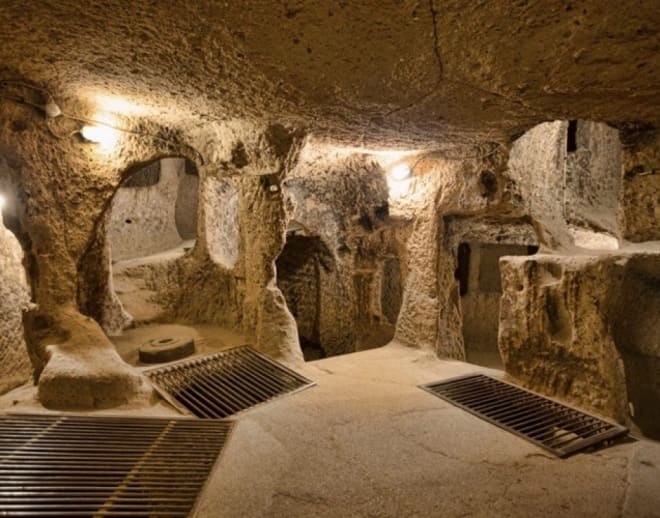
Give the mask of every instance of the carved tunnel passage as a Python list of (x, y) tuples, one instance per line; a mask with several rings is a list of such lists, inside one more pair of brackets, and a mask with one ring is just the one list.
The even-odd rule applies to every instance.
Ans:
[(335, 260), (326, 246), (318, 236), (299, 235), (292, 232), (287, 235), (286, 244), (276, 262), (278, 285), (284, 296), (288, 307), (296, 321), (302, 349), (306, 360), (320, 359), (333, 354), (335, 344), (325, 336), (325, 322), (340, 301), (333, 300), (335, 288), (328, 279), (336, 268)]

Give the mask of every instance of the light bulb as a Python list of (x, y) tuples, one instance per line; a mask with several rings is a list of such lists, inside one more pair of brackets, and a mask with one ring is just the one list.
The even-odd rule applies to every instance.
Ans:
[(394, 167), (390, 172), (390, 177), (396, 181), (400, 181), (404, 180), (410, 176), (410, 168), (407, 164), (403, 163)]
[(401, 198), (405, 196), (409, 193), (411, 185), (411, 178), (407, 178), (402, 180), (388, 180), (389, 195), (391, 199), (396, 199)]
[(82, 128), (80, 132), (83, 137), (84, 138), (89, 141), (101, 144), (105, 147), (109, 147), (114, 145), (118, 138), (118, 131), (113, 128), (106, 126), (97, 126), (87, 125)]

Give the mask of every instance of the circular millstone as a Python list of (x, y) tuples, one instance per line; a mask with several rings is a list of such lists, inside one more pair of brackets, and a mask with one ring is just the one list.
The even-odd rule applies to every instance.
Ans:
[(141, 362), (148, 363), (161, 363), (180, 359), (195, 353), (194, 339), (186, 337), (171, 337), (169, 338), (153, 339), (140, 346), (139, 351), (139, 358)]

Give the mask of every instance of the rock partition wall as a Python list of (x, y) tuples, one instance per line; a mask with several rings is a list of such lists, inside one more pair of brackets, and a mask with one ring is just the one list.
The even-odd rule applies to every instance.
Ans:
[[(38, 384), (38, 397), (43, 404), (55, 408), (93, 408), (114, 406), (143, 399), (150, 392), (140, 374), (122, 361), (98, 323), (82, 313), (85, 309), (81, 302), (93, 297), (85, 297), (109, 282), (108, 261), (102, 260), (94, 267), (86, 264), (89, 257), (106, 258), (95, 236), (105, 217), (105, 212), (124, 172), (151, 161), (156, 156), (185, 155), (191, 151), (174, 136), (170, 139), (146, 139), (142, 134), (122, 133), (115, 148), (110, 148), (84, 141), (71, 133), (62, 134), (56, 131), (38, 110), (20, 104), (2, 103), (0, 122), (0, 153), (11, 161), (17, 199), (21, 200), (19, 215), (21, 230), (17, 235), (26, 257), (34, 303), (23, 319), (27, 347)], [(93, 117), (90, 106), (66, 100), (67, 107), (77, 113)]]
[(564, 200), (566, 148), (566, 134), (568, 127), (568, 122), (556, 121), (537, 125), (513, 143), (510, 151), (507, 168), (507, 174), (514, 181), (518, 191), (518, 195), (525, 208), (525, 212), (533, 221), (539, 235), (540, 244), (553, 248), (571, 245), (573, 241), (569, 233), (564, 213)]
[[(567, 399), (578, 405), (624, 422), (630, 421), (628, 386), (638, 386), (639, 373), (631, 362), (624, 361), (624, 352), (658, 361), (660, 354), (656, 343), (659, 331), (657, 306), (660, 290), (657, 254), (641, 251), (604, 255), (560, 256), (545, 254), (528, 257), (509, 257), (501, 260), (504, 293), (501, 302), (499, 345), (508, 373), (529, 388)], [(656, 392), (653, 405), (639, 406), (638, 411), (643, 414), (658, 408), (660, 400)], [(649, 266), (645, 275), (638, 266), (641, 262)], [(630, 296), (632, 288), (639, 298), (634, 304)], [(641, 274), (641, 284), (635, 284), (631, 278)], [(656, 379), (645, 386), (651, 389), (658, 384)]]
[(30, 306), (30, 292), (27, 282), (23, 263), (23, 255), (21, 247), (15, 236), (3, 225), (0, 216), (0, 395), (13, 388), (30, 380), (32, 373), (32, 367), (24, 337), (23, 314)]
[(654, 255), (646, 254), (639, 254), (626, 262), (622, 283), (611, 319), (613, 336), (624, 363), (629, 404), (630, 418), (643, 434), (656, 440), (660, 439), (660, 269), (660, 252)]
[[(653, 369), (640, 372), (630, 354), (649, 357), (648, 346), (634, 346), (635, 353), (626, 353), (623, 344), (632, 327), (621, 324), (617, 315), (626, 314), (621, 298), (630, 266), (640, 255), (655, 257), (660, 253), (657, 244), (592, 251), (576, 248), (570, 226), (578, 226), (619, 236), (634, 229), (652, 236), (657, 226), (657, 197), (653, 200), (653, 139), (632, 147), (622, 144), (617, 131), (607, 125), (583, 122), (578, 127), (577, 153), (582, 149), (581, 161), (569, 156), (567, 141), (568, 121), (539, 124), (513, 143), (509, 152), (495, 153), (485, 159), (473, 158), (455, 162), (439, 157), (418, 163), (408, 192), (400, 206), (411, 222), (412, 232), (408, 240), (409, 272), (396, 332), (397, 339), (412, 346), (434, 349), (441, 357), (465, 358), (464, 331), (467, 336), (479, 336), (479, 327), (464, 321), (469, 302), (463, 307), (454, 273), (459, 242), (540, 244), (543, 254), (526, 257), (505, 256), (500, 259), (502, 295), (498, 320), (498, 344), (507, 372), (522, 384), (549, 395), (566, 398), (587, 408), (630, 424), (629, 408), (636, 408), (637, 416), (649, 426), (649, 409), (658, 407), (654, 393), (647, 388), (656, 386)], [(630, 163), (643, 162), (645, 174), (636, 180), (646, 182), (641, 190), (648, 201), (638, 228), (634, 220), (622, 225), (619, 218), (634, 209), (621, 200), (631, 194), (630, 173), (622, 180), (622, 162)], [(657, 281), (649, 281), (647, 274), (643, 292), (649, 305), (657, 310)], [(659, 339), (654, 319), (645, 317), (642, 334), (653, 343)], [(643, 391), (634, 381), (641, 376), (651, 380)], [(629, 406), (629, 396), (644, 404)], [(613, 335), (613, 326), (627, 330)], [(631, 335), (627, 341), (642, 343)]]
[(238, 223), (238, 195), (235, 183), (232, 179), (220, 178), (208, 176), (203, 179), (202, 200), (205, 219), (204, 224), (205, 231), (204, 238), (208, 252), (212, 261), (224, 268), (229, 270), (234, 268), (239, 258), (240, 237)]
[[(568, 224), (639, 242), (657, 239), (659, 197), (655, 188), (654, 164), (657, 157), (657, 136), (650, 130), (620, 132), (603, 124), (578, 120), (573, 150), (562, 136), (568, 128), (566, 123), (547, 123), (534, 128), (513, 144), (509, 165), (536, 228), (546, 253), (526, 258), (505, 257), (500, 260), (503, 292), (499, 322), (499, 347), (508, 373), (524, 385), (549, 395), (568, 399), (584, 407), (630, 424), (634, 417), (629, 411), (633, 408), (649, 428), (649, 410), (660, 407), (660, 401), (650, 388), (658, 385), (653, 372), (639, 370), (641, 357), (647, 367), (656, 361), (657, 351), (641, 342), (657, 343), (660, 337), (656, 322), (648, 314), (658, 314), (657, 285), (657, 265), (660, 247), (654, 242), (635, 245), (621, 241), (607, 250), (596, 241), (597, 253), (577, 247), (565, 230)], [(656, 264), (641, 276), (632, 274), (633, 264), (647, 261)], [(638, 307), (626, 293), (630, 294), (632, 283), (644, 307)], [(644, 321), (631, 326), (637, 316)], [(629, 405), (633, 398), (642, 403)], [(650, 381), (640, 385), (640, 377)], [(564, 168), (561, 155), (567, 155)]]
[(529, 255), (537, 249), (537, 237), (529, 217), (516, 218), (472, 216), (447, 216), (446, 221), (446, 247), (454, 257), (459, 258), (459, 249), (463, 247), (463, 264), (457, 264), (456, 274), (457, 280), (461, 285), (460, 302), (464, 343), (468, 362), (500, 367), (499, 352), (497, 343), (499, 324), (499, 304), (501, 296), (501, 286), (498, 260), (501, 255)]
[(463, 336), (467, 360), (472, 363), (480, 363), (480, 358), (495, 366), (499, 366), (498, 355), (498, 337), (500, 313), (500, 301), (502, 293), (500, 278), (499, 258), (503, 256), (511, 256), (530, 255), (529, 248), (525, 246), (506, 243), (502, 244), (495, 244), (480, 242), (469, 242), (470, 255), (467, 293), (461, 295), (461, 308), (463, 319)]
[(623, 156), (625, 175), (623, 181), (623, 203), (621, 215), (624, 238), (632, 242), (655, 241), (660, 241), (660, 131), (653, 129), (634, 131), (625, 135), (626, 145)]
[(196, 239), (197, 235), (198, 215), (199, 209), (198, 205), (199, 201), (199, 175), (197, 166), (192, 162), (188, 160), (184, 160), (184, 174), (179, 176), (179, 183), (175, 205), (175, 220), (177, 231), (182, 240), (191, 240)]
[(488, 150), (482, 148), (462, 150), (464, 157), (439, 154), (418, 157), (409, 190), (399, 201), (401, 215), (410, 221), (411, 233), (407, 241), (408, 273), (395, 335), (396, 339), (411, 346), (432, 350), (442, 357), (465, 359), (463, 332), (463, 318), (458, 283), (455, 279), (457, 236), (466, 233), (455, 225), (456, 219), (472, 220), (473, 238), (491, 239), (504, 223), (529, 216), (524, 198), (520, 194), (521, 185), (508, 174), (506, 149), (492, 147)]
[[(387, 318), (381, 305), (383, 289), (387, 289), (388, 282), (401, 285), (402, 268), (386, 270), (386, 260), (400, 260), (401, 241), (393, 230), (398, 223), (390, 218), (388, 194), (384, 170), (371, 156), (357, 152), (348, 155), (320, 154), (308, 150), (305, 160), (301, 160), (284, 183), (291, 239), (318, 239), (327, 253), (318, 256), (313, 265), (318, 293), (318, 298), (297, 321), (302, 336), (314, 335), (326, 355), (335, 355), (383, 345), (391, 340), (394, 330), (391, 307)], [(399, 276), (393, 281), (383, 279), (387, 272)], [(281, 280), (285, 283), (291, 283), (292, 279), (290, 275)]]
[(611, 234), (618, 238), (622, 236), (619, 226), (619, 212), (621, 205), (622, 167), (622, 147), (618, 130), (603, 123), (578, 120), (576, 124), (576, 150), (566, 152), (564, 197), (563, 201), (566, 219), (569, 224)]

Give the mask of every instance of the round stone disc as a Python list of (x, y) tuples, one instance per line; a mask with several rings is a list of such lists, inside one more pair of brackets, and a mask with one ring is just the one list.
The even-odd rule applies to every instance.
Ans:
[(141, 362), (148, 363), (161, 363), (176, 360), (187, 357), (195, 352), (194, 339), (187, 337), (167, 337), (165, 338), (153, 339), (140, 346), (139, 351), (139, 358)]

